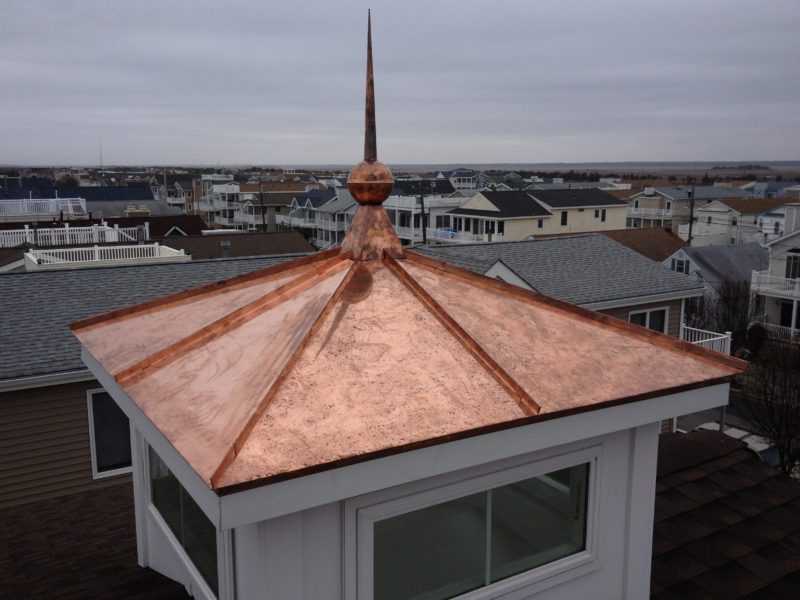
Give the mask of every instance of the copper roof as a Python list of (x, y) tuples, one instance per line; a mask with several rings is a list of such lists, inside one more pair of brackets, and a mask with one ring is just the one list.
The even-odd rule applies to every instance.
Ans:
[(368, 62), (367, 141), (364, 161), (352, 170), (348, 185), (360, 205), (341, 248), (72, 324), (78, 339), (210, 487), (225, 492), (497, 429), (722, 382), (741, 370), (743, 362), (629, 324), (451, 266), (403, 249), (381, 203), (391, 189), (389, 169), (377, 161), (374, 143), (374, 99)]

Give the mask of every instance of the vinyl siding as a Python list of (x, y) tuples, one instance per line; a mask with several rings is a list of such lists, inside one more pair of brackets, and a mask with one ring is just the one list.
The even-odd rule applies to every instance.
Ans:
[(607, 309), (599, 311), (600, 312), (627, 322), (630, 313), (638, 311), (664, 307), (668, 307), (668, 313), (667, 334), (674, 337), (680, 337), (681, 300), (675, 300), (667, 302), (651, 303)]
[(113, 476), (96, 480), (92, 479), (90, 443), (86, 391), (102, 387), (96, 381), (30, 389), (0, 394), (0, 508), (118, 484), (130, 482), (130, 475)]

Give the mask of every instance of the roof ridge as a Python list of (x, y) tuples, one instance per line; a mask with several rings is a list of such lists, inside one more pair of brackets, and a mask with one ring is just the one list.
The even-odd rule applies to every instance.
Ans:
[(129, 385), (139, 380), (155, 368), (160, 368), (173, 362), (198, 347), (221, 335), (250, 321), (271, 308), (277, 303), (283, 301), (289, 293), (295, 294), (305, 290), (336, 272), (345, 259), (340, 256), (334, 256), (320, 263), (315, 269), (312, 265), (310, 273), (299, 273), (295, 278), (264, 295), (259, 297), (188, 335), (178, 340), (145, 358), (125, 368), (114, 376), (119, 385)]
[[(247, 420), (231, 446), (210, 478), (211, 487), (216, 488), (227, 470), (236, 458), (258, 422), (305, 350), (308, 344), (324, 323), (331, 311), (347, 288), (351, 285), (357, 273), (363, 266), (361, 262), (351, 261), (349, 270), (301, 338), (265, 394)], [(345, 260), (351, 260), (348, 255), (339, 255)]]
[(510, 374), (505, 371), (478, 342), (451, 317), (443, 307), (406, 271), (393, 258), (387, 254), (384, 257), (384, 263), (393, 274), (437, 319), (461, 344), (477, 361), (518, 403), (523, 410), (531, 416), (539, 415), (541, 407)]

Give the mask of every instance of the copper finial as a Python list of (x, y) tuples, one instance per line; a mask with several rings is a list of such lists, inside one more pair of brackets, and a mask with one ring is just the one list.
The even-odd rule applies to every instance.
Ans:
[(389, 195), (393, 186), (394, 180), (391, 172), (387, 166), (377, 160), (377, 154), (374, 85), (371, 34), (371, 16), (368, 11), (368, 32), (367, 55), (365, 128), (364, 160), (352, 169), (348, 178), (348, 187), (354, 198), (361, 204), (382, 204)]

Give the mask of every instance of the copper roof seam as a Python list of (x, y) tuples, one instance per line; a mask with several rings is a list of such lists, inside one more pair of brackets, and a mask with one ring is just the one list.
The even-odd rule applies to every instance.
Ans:
[(541, 407), (513, 377), (502, 368), (481, 345), (460, 326), (447, 312), (408, 272), (401, 268), (393, 257), (386, 255), (384, 261), (388, 268), (462, 345), (481, 365), (518, 403), (525, 412), (533, 416), (538, 415), (541, 411)]
[(112, 319), (122, 320), (136, 316), (142, 312), (169, 305), (178, 305), (182, 302), (192, 301), (202, 296), (212, 295), (251, 283), (255, 284), (259, 278), (267, 279), (276, 275), (285, 275), (295, 271), (302, 270), (312, 263), (322, 261), (340, 254), (339, 249), (332, 249), (299, 258), (288, 262), (263, 268), (227, 279), (210, 283), (124, 308), (118, 309), (97, 315), (71, 323), (69, 328), (73, 331), (92, 329)]
[(359, 265), (351, 263), (351, 267), (332, 295), (328, 300), (290, 356), (247, 421), (211, 477), (210, 483), (212, 488), (216, 488), (218, 483), (243, 447), (258, 422), (303, 353), (313, 337), (319, 330), (353, 278)]
[(674, 350), (679, 350), (691, 355), (699, 361), (716, 365), (723, 364), (738, 371), (747, 368), (747, 362), (737, 358), (719, 353), (676, 338), (647, 329), (608, 315), (588, 309), (530, 290), (502, 281), (496, 280), (414, 252), (409, 250), (405, 255), (409, 261), (424, 268), (461, 279), (495, 293), (514, 297), (520, 300), (535, 303), (545, 308), (558, 312), (565, 312), (586, 321), (645, 340), (651, 343)]
[(145, 376), (153, 369), (164, 367), (193, 350), (234, 328), (241, 326), (287, 298), (288, 294), (297, 294), (312, 286), (320, 280), (329, 277), (347, 266), (348, 261), (337, 254), (323, 262), (309, 273), (301, 275), (261, 297), (256, 299), (147, 357), (114, 375), (119, 385), (131, 385)]

